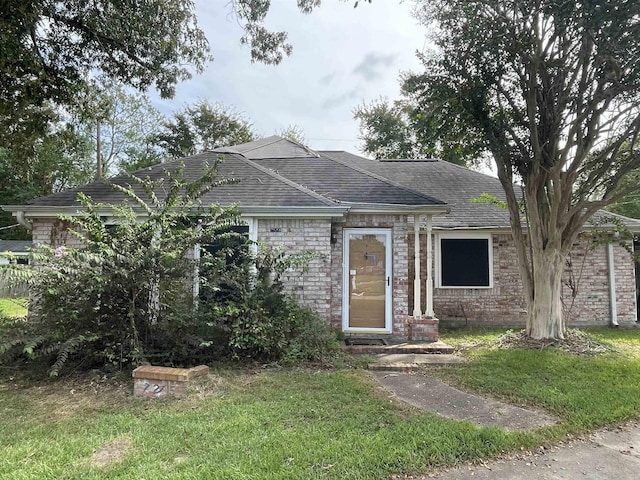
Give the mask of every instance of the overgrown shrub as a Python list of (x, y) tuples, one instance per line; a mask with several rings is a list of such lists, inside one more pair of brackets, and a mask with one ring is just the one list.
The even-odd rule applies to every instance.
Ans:
[[(63, 218), (85, 245), (80, 249), (42, 246), (32, 252), (34, 266), (29, 270), (16, 266), (1, 271), (20, 280), (28, 279), (31, 290), (33, 319), (2, 329), (0, 341), (0, 360), (7, 361), (18, 358), (45, 361), (54, 376), (64, 367), (81, 369), (100, 368), (129, 369), (145, 362), (161, 365), (182, 366), (209, 362), (226, 357), (247, 357), (259, 359), (295, 361), (319, 359), (334, 347), (326, 325), (311, 312), (300, 308), (284, 291), (280, 276), (290, 268), (302, 268), (313, 257), (309, 255), (286, 256), (264, 249), (254, 258), (245, 238), (229, 228), (240, 223), (236, 209), (203, 208), (196, 200), (214, 184), (215, 170), (208, 171), (199, 182), (188, 185), (179, 169), (166, 172), (164, 183), (133, 178), (145, 193), (146, 200), (132, 188), (115, 187), (127, 195), (128, 205), (116, 206), (94, 205), (88, 197), (79, 196), (85, 212), (79, 216)], [(217, 245), (215, 249), (198, 260), (192, 253), (197, 245)], [(193, 282), (197, 275), (202, 289), (198, 298), (194, 298)], [(109, 224), (105, 223), (104, 210), (111, 211)]]
[[(227, 343), (233, 356), (285, 361), (289, 363), (308, 360), (313, 361), (321, 360), (337, 348), (337, 343), (326, 322), (310, 309), (300, 307), (294, 299), (285, 293), (282, 276), (287, 271), (304, 268), (314, 256), (308, 253), (299, 255), (288, 255), (271, 249), (262, 249), (255, 259), (247, 255), (244, 262), (224, 271), (221, 275), (214, 276), (218, 281), (207, 286), (220, 294), (207, 294), (208, 300), (200, 304), (200, 309), (211, 313), (210, 320), (228, 335)], [(204, 278), (208, 270), (205, 263)]]

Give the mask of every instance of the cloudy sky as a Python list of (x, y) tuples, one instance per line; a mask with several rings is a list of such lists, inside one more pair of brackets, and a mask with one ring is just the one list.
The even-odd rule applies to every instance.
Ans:
[(399, 71), (420, 69), (415, 53), (425, 47), (425, 31), (411, 15), (411, 3), (394, 0), (374, 0), (371, 4), (361, 1), (357, 8), (353, 8), (353, 0), (323, 0), (322, 6), (308, 16), (298, 12), (295, 0), (274, 0), (266, 22), (268, 29), (287, 31), (294, 53), (277, 66), (251, 64), (249, 49), (240, 45), (242, 30), (231, 14), (228, 0), (196, 0), (196, 12), (201, 28), (205, 31), (215, 58), (204, 73), (178, 85), (176, 96), (170, 101), (154, 100), (154, 104), (166, 115), (202, 98), (232, 106), (252, 121), (257, 132), (267, 137), (291, 125), (296, 125), (303, 129), (308, 146), (318, 149), (338, 149), (358, 153), (358, 124), (353, 118), (352, 110), (364, 100), (370, 101), (382, 96), (394, 99), (399, 95)]

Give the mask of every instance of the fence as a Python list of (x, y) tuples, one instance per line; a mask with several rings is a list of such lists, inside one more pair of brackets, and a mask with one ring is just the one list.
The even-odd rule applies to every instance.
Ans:
[(10, 285), (2, 280), (0, 278), (0, 298), (13, 298), (28, 297), (28, 287), (26, 284), (18, 285)]

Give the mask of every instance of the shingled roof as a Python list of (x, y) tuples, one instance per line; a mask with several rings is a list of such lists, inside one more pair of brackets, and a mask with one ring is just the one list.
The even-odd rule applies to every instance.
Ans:
[[(434, 228), (451, 229), (496, 228), (510, 229), (509, 212), (493, 204), (475, 201), (485, 192), (501, 201), (506, 201), (505, 193), (500, 182), (497, 178), (457, 165), (437, 159), (391, 159), (373, 160), (342, 151), (320, 151), (320, 155), (338, 160), (371, 172), (412, 189), (438, 198), (446, 202), (451, 212), (447, 215), (434, 216), (433, 221)], [(625, 217), (603, 210), (594, 215), (586, 227), (593, 225), (612, 225), (611, 218), (621, 220), (625, 226), (633, 231), (640, 231), (640, 220)]]
[[(235, 204), (241, 207), (258, 206), (272, 206), (325, 207), (338, 206), (337, 202), (321, 196), (310, 190), (291, 182), (237, 154), (226, 154), (218, 166), (218, 179), (236, 179), (237, 183), (215, 187), (202, 197), (202, 202), (206, 204), (217, 204), (227, 206)], [(28, 201), (25, 206), (69, 206), (78, 205), (77, 194), (82, 192), (91, 197), (94, 202), (109, 204), (120, 204), (127, 198), (124, 194), (112, 188), (110, 183), (123, 186), (131, 185), (138, 194), (142, 194), (142, 188), (128, 176), (123, 175), (110, 178), (109, 182), (99, 181), (77, 188)], [(165, 171), (172, 171), (184, 164), (184, 175), (186, 180), (195, 181), (202, 177), (208, 165), (213, 165), (220, 155), (212, 152), (206, 152), (201, 154), (165, 163), (135, 172), (138, 177), (158, 180), (166, 176)]]
[(434, 159), (420, 160), (399, 159), (373, 160), (342, 151), (324, 151), (320, 153), (324, 156), (348, 163), (383, 177), (417, 191), (431, 195), (447, 203), (450, 208), (450, 214), (433, 218), (433, 226), (443, 228), (486, 228), (490, 227), (509, 228), (509, 212), (492, 204), (474, 202), (483, 192), (505, 201), (504, 191), (498, 179), (451, 163)]
[[(215, 187), (200, 199), (204, 204), (237, 205), (242, 209), (272, 209), (275, 214), (279, 209), (308, 208), (336, 209), (336, 214), (345, 213), (349, 208), (361, 206), (388, 211), (393, 210), (433, 208), (441, 212), (446, 211), (446, 204), (440, 200), (405, 187), (354, 166), (321, 155), (297, 143), (278, 137), (270, 137), (258, 141), (215, 150), (158, 165), (135, 172), (135, 176), (157, 180), (164, 178), (167, 171), (172, 171), (184, 164), (184, 176), (189, 181), (195, 181), (201, 178), (207, 166), (219, 161), (218, 174), (220, 179), (235, 179), (234, 183)], [(143, 195), (142, 188), (127, 175), (120, 175), (106, 181), (99, 181), (80, 187), (31, 200), (20, 206), (7, 206), (6, 210), (36, 210), (40, 207), (52, 211), (58, 207), (66, 210), (79, 206), (77, 195), (81, 192), (91, 197), (94, 202), (105, 204), (120, 204), (127, 199), (124, 194), (112, 188), (111, 184), (130, 186), (139, 194)], [(157, 195), (162, 198), (163, 192), (158, 190)]]
[[(475, 202), (484, 192), (504, 201), (504, 192), (498, 179), (454, 164), (433, 159), (421, 160), (397, 159), (373, 160), (342, 151), (314, 151), (299, 143), (276, 136), (256, 141), (229, 147), (223, 147), (197, 155), (161, 164), (134, 173), (140, 177), (147, 177), (156, 180), (164, 177), (166, 171), (184, 165), (186, 179), (194, 181), (202, 177), (205, 167), (221, 159), (218, 169), (220, 178), (234, 178), (237, 183), (215, 187), (201, 199), (205, 204), (238, 205), (242, 210), (263, 209), (275, 212), (287, 209), (310, 209), (335, 210), (338, 216), (353, 208), (378, 209), (386, 211), (402, 211), (425, 208), (442, 213), (449, 209), (448, 215), (438, 215), (433, 218), (433, 227), (445, 229), (509, 229), (509, 216), (507, 211), (492, 204)], [(117, 176), (106, 182), (95, 182), (85, 186), (28, 201), (25, 205), (4, 207), (9, 211), (26, 210), (37, 210), (40, 206), (52, 211), (78, 207), (76, 196), (81, 190), (96, 202), (108, 204), (120, 204), (126, 197), (111, 187), (109, 183), (140, 188), (127, 176)], [(621, 217), (626, 226), (640, 232), (640, 221)]]

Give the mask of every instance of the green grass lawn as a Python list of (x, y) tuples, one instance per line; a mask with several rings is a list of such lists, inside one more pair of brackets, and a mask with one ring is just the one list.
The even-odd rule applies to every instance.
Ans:
[[(577, 357), (551, 350), (495, 350), (490, 341), (502, 332), (495, 330), (460, 331), (443, 334), (444, 340), (464, 349), (471, 361), (465, 365), (429, 371), (467, 389), (547, 410), (562, 419), (559, 425), (529, 432), (511, 433), (496, 427), (479, 427), (469, 423), (443, 419), (398, 403), (377, 387), (369, 372), (362, 370), (221, 370), (195, 382), (187, 399), (152, 401), (132, 398), (129, 379), (119, 384), (102, 380), (99, 376), (36, 382), (0, 369), (0, 478), (22, 479), (41, 478), (122, 478), (219, 479), (386, 478), (393, 474), (424, 472), (433, 467), (492, 457), (511, 450), (527, 449), (565, 439), (568, 433), (574, 434), (640, 416), (640, 331), (600, 329), (592, 332), (599, 340), (609, 343), (615, 351), (595, 357)], [(94, 453), (105, 447), (119, 459), (101, 466)]]
[(27, 316), (27, 308), (28, 300), (24, 298), (19, 298), (17, 299), (0, 299), (0, 318), (5, 317), (17, 318)]

